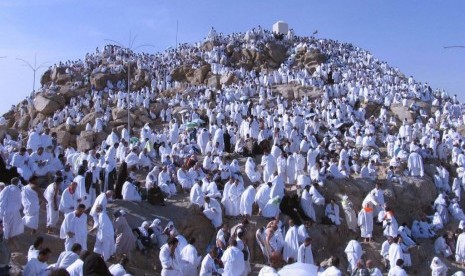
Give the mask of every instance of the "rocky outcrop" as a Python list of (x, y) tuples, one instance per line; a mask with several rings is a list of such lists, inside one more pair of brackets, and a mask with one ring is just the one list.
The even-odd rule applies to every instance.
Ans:
[(44, 115), (53, 115), (53, 113), (57, 110), (62, 109), (65, 105), (65, 100), (63, 96), (59, 94), (47, 94), (49, 95), (41, 94), (37, 94), (35, 98), (34, 99), (34, 108), (40, 113)]

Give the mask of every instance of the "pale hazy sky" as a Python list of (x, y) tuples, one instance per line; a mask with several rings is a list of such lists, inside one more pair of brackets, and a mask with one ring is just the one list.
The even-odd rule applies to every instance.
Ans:
[[(350, 1), (345, 0), (319, 1), (270, 1), (237, 0), (233, 1), (177, 1), (173, 0), (159, 1), (152, 0), (136, 1), (114, 0), (110, 1), (88, 0), (75, 1), (69, 0), (0, 0), (0, 56), (8, 56), (0, 61), (0, 114), (4, 113), (12, 104), (16, 104), (32, 91), (32, 72), (18, 61), (17, 57), (32, 61), (36, 52), (39, 63), (46, 62), (49, 66), (59, 61), (72, 60), (84, 57), (86, 53), (104, 45), (106, 37), (126, 43), (130, 31), (138, 36), (135, 44), (155, 44), (157, 52), (175, 45), (177, 19), (179, 23), (178, 42), (195, 42), (203, 39), (213, 25), (219, 32), (228, 33), (247, 30), (259, 25), (269, 29), (276, 20), (286, 20), (298, 35), (309, 35), (315, 30), (319, 31), (317, 36), (351, 43), (369, 50), (377, 57), (400, 69), (407, 75), (413, 75), (417, 80), (428, 83), (434, 88), (444, 88), (452, 94), (458, 94), (460, 99), (465, 100), (465, 49), (443, 49), (447, 45), (465, 45), (465, 1), (411, 0), (374, 1), (370, 0)], [(37, 76), (37, 86), (43, 69)], [(155, 51), (151, 47), (145, 51)]]

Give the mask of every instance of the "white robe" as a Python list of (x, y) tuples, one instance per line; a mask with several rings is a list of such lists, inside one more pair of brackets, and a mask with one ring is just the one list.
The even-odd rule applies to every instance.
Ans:
[(252, 209), (256, 193), (255, 188), (251, 185), (242, 193), (240, 201), (240, 214), (245, 216), (247, 215), (251, 216), (252, 214)]
[(201, 265), (200, 272), (199, 276), (212, 276), (213, 273), (218, 272), (215, 265), (214, 260), (210, 255), (211, 254), (207, 254), (202, 261)]
[(346, 247), (344, 252), (346, 253), (348, 261), (350, 265), (349, 269), (352, 271), (357, 267), (356, 265), (357, 263), (360, 259), (363, 253), (363, 251), (361, 245), (355, 240), (351, 240)]
[(115, 234), (113, 225), (111, 221), (106, 212), (102, 211), (102, 212), (98, 214), (98, 227), (94, 249), (94, 252), (102, 255), (104, 260), (106, 261), (114, 254), (115, 250), (115, 240), (114, 238)]
[(212, 223), (215, 228), (217, 228), (221, 226), (222, 222), (222, 212), (220, 204), (215, 199), (211, 198), (209, 203), (205, 202), (204, 209), (203, 213)]
[(201, 189), (200, 185), (197, 183), (195, 183), (191, 189), (190, 194), (190, 200), (192, 204), (195, 204), (199, 206), (203, 206), (205, 202), (204, 201), (204, 196)]
[(27, 185), (23, 187), (21, 194), (24, 215), (23, 218), (23, 222), (25, 226), (32, 229), (37, 230), (39, 222), (39, 214), (40, 208), (38, 195), (36, 191), (32, 189), (30, 185)]
[(81, 259), (77, 259), (75, 262), (68, 267), (66, 269), (70, 276), (83, 276), (83, 262)]
[(96, 211), (97, 206), (100, 205), (101, 205), (102, 209), (102, 212), (106, 212), (106, 207), (108, 203), (107, 197), (105, 193), (100, 193), (102, 194), (99, 194), (93, 204), (89, 214), (93, 218), (94, 222), (93, 228), (94, 227), (95, 229), (98, 225), (98, 214)]
[[(76, 217), (75, 212), (71, 212), (66, 214), (63, 222), (60, 229), (60, 238), (65, 240), (65, 250), (70, 251), (73, 244), (78, 242), (82, 246), (82, 250), (87, 250), (87, 237), (88, 233), (87, 226), (87, 215), (83, 213), (80, 217)], [(70, 232), (75, 234), (72, 238), (67, 234)]]
[(255, 198), (255, 202), (258, 206), (260, 211), (263, 210), (263, 209), (269, 200), (270, 199), (270, 195), (271, 189), (267, 184), (263, 184), (258, 187)]
[(177, 172), (177, 178), (179, 183), (181, 184), (182, 188), (187, 190), (191, 188), (193, 184), (193, 181), (188, 173), (188, 171), (184, 171), (180, 168)]
[(313, 251), (312, 253), (311, 243), (309, 246), (305, 246), (305, 244), (301, 244), (298, 250), (298, 253), (297, 262), (310, 264), (314, 264)]
[(128, 181), (126, 181), (123, 185), (122, 190), (122, 194), (123, 200), (138, 202), (142, 201), (141, 200), (141, 197), (135, 185)]
[(66, 268), (75, 262), (79, 257), (79, 255), (71, 251), (65, 251), (60, 254), (58, 259), (54, 266), (56, 268)]
[(272, 176), (276, 169), (276, 162), (274, 158), (271, 154), (266, 155), (268, 156), (263, 155), (262, 158), (261, 164), (263, 167), (263, 180), (266, 184), (268, 182), (271, 176)]
[(395, 266), (398, 259), (403, 259), (403, 253), (402, 249), (400, 245), (393, 242), (389, 247), (388, 255), (389, 257), (390, 266), (391, 268)]
[(423, 161), (421, 155), (415, 152), (411, 152), (408, 158), (408, 166), (410, 173), (411, 176), (418, 177), (418, 176), (423, 177), (424, 175)]
[(168, 244), (166, 244), (161, 247), (159, 255), (159, 259), (162, 267), (161, 275), (164, 276), (182, 276), (182, 268), (180, 262), (181, 260), (177, 249), (175, 252), (174, 256), (171, 256), (170, 250)]
[(226, 249), (221, 258), (222, 261), (224, 265), (224, 271), (222, 275), (225, 276), (241, 276), (245, 268), (245, 264), (243, 252), (236, 247), (232, 246), (231, 246)]
[(325, 215), (330, 219), (332, 223), (336, 225), (340, 225), (339, 206), (336, 204), (327, 204), (325, 210)]
[(23, 221), (21, 217), (20, 210), (22, 208), (21, 199), (21, 190), (17, 186), (9, 185), (0, 192), (0, 215), (3, 221), (4, 233), (4, 238), (7, 239), (20, 235), (24, 232), (24, 225)]
[(245, 166), (245, 172), (246, 174), (249, 178), (252, 183), (259, 182), (261, 177), (260, 173), (257, 170), (256, 172), (255, 163), (254, 164), (253, 159), (250, 157), (248, 157)]
[(465, 233), (461, 233), (458, 237), (457, 239), (455, 255), (455, 258), (457, 262), (465, 262)]
[(78, 175), (74, 178), (74, 182), (78, 183), (77, 184), (76, 191), (76, 196), (79, 201), (79, 199), (81, 200), (80, 204), (84, 204), (86, 207), (86, 209), (91, 207), (90, 204), (90, 200), (89, 196), (86, 191), (85, 178), (84, 176)]
[(48, 185), (44, 192), (44, 197), (47, 202), (46, 208), (47, 212), (47, 224), (46, 222), (47, 227), (55, 227), (59, 217), (59, 209), (55, 210), (55, 206), (59, 208), (61, 196), (58, 193), (55, 200), (55, 203), (54, 201), (55, 187), (55, 183), (53, 183)]
[(283, 253), (283, 257), (286, 262), (288, 262), (291, 257), (295, 262), (297, 259), (298, 251), (299, 247), (298, 234), (298, 228), (297, 226), (293, 226), (291, 227), (290, 227), (286, 234), (285, 239), (284, 249)]
[(316, 221), (316, 216), (313, 204), (313, 202), (312, 198), (310, 194), (307, 190), (304, 190), (301, 197), (300, 204), (300, 205), (304, 212), (306, 216), (310, 218), (314, 221)]
[(60, 200), (59, 210), (66, 215), (67, 214), (74, 211), (77, 207), (78, 205), (76, 192), (75, 191), (72, 195), (69, 191), (69, 188), (66, 188), (63, 192), (63, 193)]
[(34, 258), (29, 261), (24, 268), (23, 274), (21, 275), (41, 276), (45, 276), (49, 274), (48, 266), (46, 262), (40, 262), (38, 259)]
[(199, 265), (201, 260), (201, 256), (198, 256), (196, 248), (192, 245), (188, 244), (181, 250), (180, 254), (181, 260), (183, 260), (184, 261), (183, 266), (183, 276), (196, 276), (198, 275), (198, 271), (197, 269)]
[(360, 227), (361, 231), (361, 237), (364, 238), (370, 238), (372, 237), (373, 225), (373, 214), (372, 212), (368, 212), (366, 211), (362, 208), (358, 215), (358, 226)]
[(226, 214), (232, 216), (239, 216), (240, 214), (240, 203), (242, 191), (239, 185), (232, 184), (230, 188), (228, 193), (229, 201), (230, 203), (228, 207), (230, 207), (226, 210)]

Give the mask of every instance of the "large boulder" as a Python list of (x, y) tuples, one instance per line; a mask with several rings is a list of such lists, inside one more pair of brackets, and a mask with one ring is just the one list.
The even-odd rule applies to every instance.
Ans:
[(42, 94), (38, 94), (34, 99), (34, 108), (39, 112), (45, 115), (51, 115), (57, 110), (64, 108), (65, 104), (65, 100), (63, 96), (59, 94), (52, 94), (48, 95)]
[(122, 118), (127, 117), (127, 115), (128, 111), (126, 109), (114, 108), (112, 110), (112, 116), (113, 120), (121, 119)]
[(391, 105), (391, 112), (402, 122), (406, 119), (408, 120), (406, 121), (410, 124), (414, 123), (415, 118), (414, 117), (415, 113), (410, 111), (409, 108), (399, 104), (393, 104), (395, 105)]
[(100, 90), (104, 89), (106, 86), (107, 82), (107, 78), (105, 74), (101, 73), (97, 73), (97, 74), (92, 75), (91, 80), (91, 85), (96, 88), (94, 89)]
[(235, 77), (234, 73), (230, 72), (227, 73), (222, 75), (220, 79), (220, 85), (230, 85), (235, 81)]
[(67, 83), (72, 80), (71, 75), (67, 74), (59, 74), (55, 82), (56, 82), (57, 85), (63, 85)]
[(220, 84), (220, 77), (216, 75), (211, 75), (207, 80), (207, 86), (212, 88), (219, 89), (221, 87)]
[(47, 69), (49, 70), (45, 71), (41, 77), (40, 82), (42, 86), (51, 82), (52, 80), (51, 75), (52, 77), (52, 71), (51, 69)]
[(194, 71), (193, 77), (190, 81), (191, 83), (196, 84), (203, 84), (205, 80), (207, 75), (211, 70), (211, 66), (208, 64), (209, 65), (204, 65)]
[(80, 122), (80, 124), (87, 125), (87, 123), (89, 123), (93, 125), (95, 122), (96, 116), (98, 115), (94, 112), (93, 112), (86, 114)]
[(70, 144), (72, 136), (69, 132), (65, 131), (58, 131), (57, 134), (57, 144), (63, 147), (64, 148), (68, 147)]
[(80, 135), (77, 138), (77, 150), (83, 152), (90, 149), (94, 148), (95, 143), (94, 140), (94, 132), (90, 131), (81, 131)]
[(265, 47), (266, 51), (266, 52), (271, 59), (279, 66), (286, 59), (287, 55), (287, 49), (284, 45), (273, 42), (268, 42)]

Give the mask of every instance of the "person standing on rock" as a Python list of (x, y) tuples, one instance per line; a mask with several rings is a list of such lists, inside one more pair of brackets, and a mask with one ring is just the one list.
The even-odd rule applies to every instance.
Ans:
[(24, 209), (23, 210), (24, 215), (23, 220), (24, 225), (31, 229), (32, 229), (32, 234), (35, 234), (38, 228), (39, 222), (39, 218), (40, 204), (38, 194), (36, 190), (36, 183), (35, 185), (36, 178), (32, 177), (29, 184), (23, 187), (21, 194), (21, 201)]
[(63, 177), (56, 177), (54, 182), (49, 185), (44, 192), (44, 197), (47, 202), (46, 208), (47, 210), (47, 221), (46, 225), (47, 227), (48, 233), (53, 233), (53, 229), (54, 229), (59, 218), (59, 207), (61, 198), (60, 191), (60, 187), (63, 181)]
[(73, 181), (77, 183), (76, 190), (76, 194), (77, 200), (79, 204), (83, 204), (86, 208), (87, 209), (91, 207), (90, 204), (90, 199), (88, 193), (87, 195), (85, 179), (86, 170), (85, 166), (81, 165), (78, 169), (78, 171), (77, 176), (73, 179), (75, 180)]
[(19, 178), (14, 178), (11, 180), (11, 184), (4, 188), (0, 193), (0, 215), (3, 222), (4, 232), (4, 239), (11, 241), (12, 245), (17, 245), (13, 238), (23, 233), (24, 231), (24, 224), (21, 218), (20, 209), (22, 208), (21, 201), (21, 191), (18, 186), (19, 182)]
[(115, 250), (115, 242), (114, 237), (115, 233), (113, 225), (102, 205), (97, 205), (95, 210), (97, 217), (97, 229), (96, 240), (94, 248), (94, 252), (102, 255), (103, 259), (106, 261), (114, 254)]

